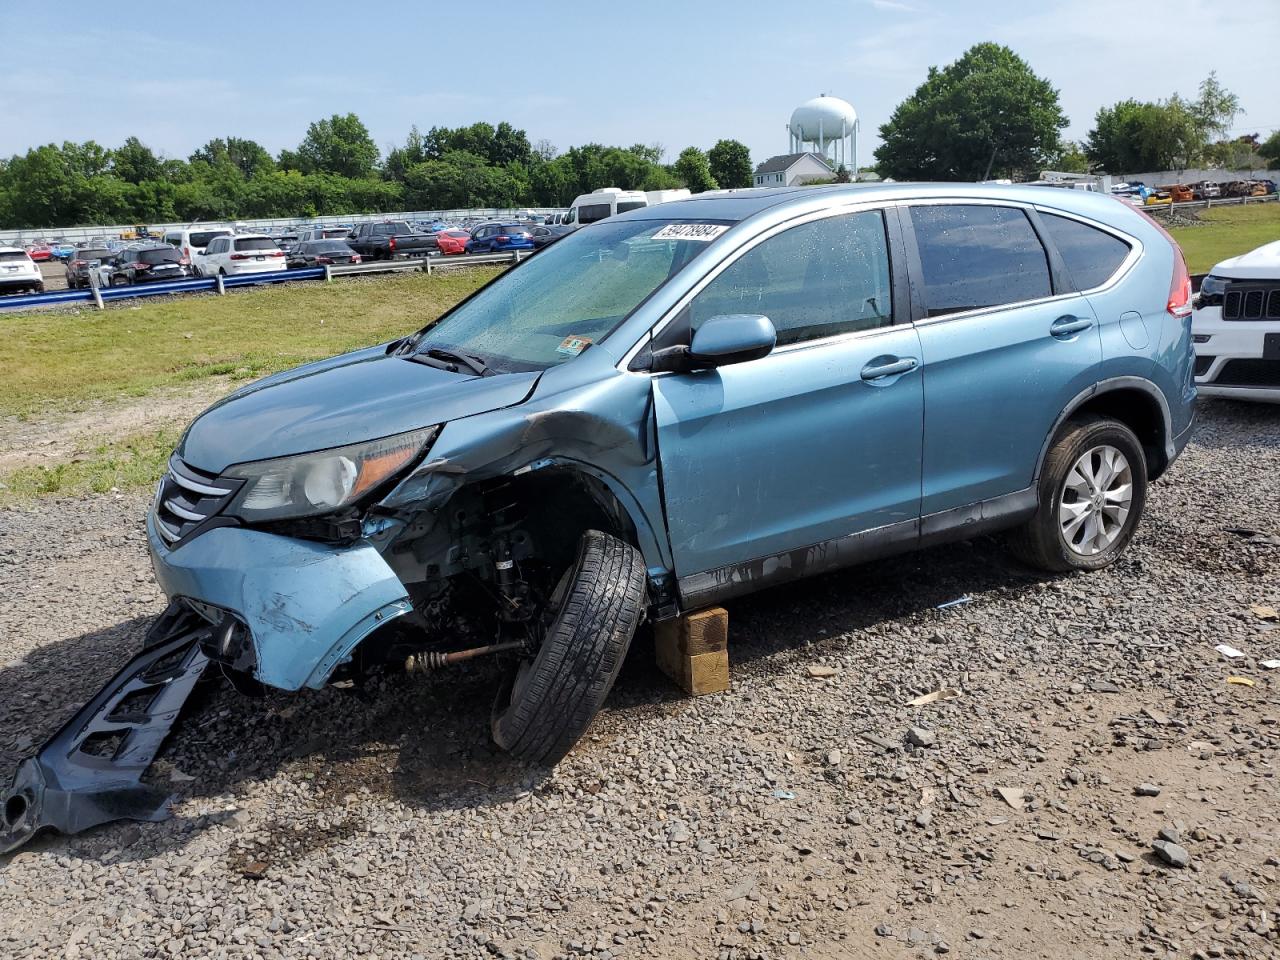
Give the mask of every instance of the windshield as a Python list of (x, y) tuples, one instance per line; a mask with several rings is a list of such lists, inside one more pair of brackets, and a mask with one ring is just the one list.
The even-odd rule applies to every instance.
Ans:
[(527, 262), (496, 280), (420, 335), (414, 349), (419, 353), (436, 348), (480, 357), (488, 366), (507, 371), (543, 369), (569, 360), (609, 336), (636, 307), (710, 244), (728, 225), (703, 225), (703, 229), (690, 231), (671, 225), (685, 221), (636, 220), (604, 223), (579, 230), (545, 248)]

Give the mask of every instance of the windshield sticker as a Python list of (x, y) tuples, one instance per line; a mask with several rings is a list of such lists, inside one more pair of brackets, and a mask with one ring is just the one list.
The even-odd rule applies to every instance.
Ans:
[(577, 335), (570, 335), (565, 337), (556, 349), (556, 353), (571, 357), (575, 357), (584, 351), (593, 342), (591, 338)]
[(682, 224), (670, 224), (663, 227), (653, 235), (652, 240), (683, 240), (703, 242), (709, 242), (714, 240), (729, 229), (728, 225), (710, 224), (686, 223)]

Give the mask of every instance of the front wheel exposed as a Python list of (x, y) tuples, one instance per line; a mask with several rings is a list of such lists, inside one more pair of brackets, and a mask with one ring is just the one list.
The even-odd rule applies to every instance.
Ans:
[(1097, 570), (1110, 564), (1124, 551), (1133, 536), (1145, 506), (1147, 482), (1146, 456), (1137, 438), (1129, 428), (1118, 421), (1101, 417), (1085, 417), (1069, 422), (1056, 439), (1046, 458), (1039, 484), (1039, 506), (1034, 518), (1010, 536), (1010, 547), (1024, 562), (1048, 571)]
[(583, 735), (609, 693), (646, 607), (646, 570), (642, 556), (634, 547), (608, 534), (592, 530), (582, 535), (575, 562), (564, 574), (551, 599), (549, 621), (534, 659), (522, 661), (504, 681), (493, 706), (491, 729), (494, 742), (515, 757), (532, 763), (553, 764), (562, 758)]

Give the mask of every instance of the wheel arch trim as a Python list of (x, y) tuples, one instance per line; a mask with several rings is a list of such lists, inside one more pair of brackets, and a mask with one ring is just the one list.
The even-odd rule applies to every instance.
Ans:
[(1146, 395), (1155, 402), (1160, 414), (1161, 426), (1160, 446), (1167, 464), (1177, 456), (1170, 408), (1166, 398), (1158, 386), (1150, 380), (1143, 377), (1128, 375), (1113, 377), (1100, 381), (1077, 394), (1064, 408), (1048, 431), (1040, 449), (1032, 482), (1038, 484), (1052, 442), (1065, 422), (1088, 402), (1097, 397), (1123, 390), (1136, 390)]

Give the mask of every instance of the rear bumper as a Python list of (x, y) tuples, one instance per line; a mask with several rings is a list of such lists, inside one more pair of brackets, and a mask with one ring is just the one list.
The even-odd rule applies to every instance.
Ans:
[(20, 278), (16, 278), (7, 276), (0, 279), (0, 289), (9, 289), (28, 288), (43, 283), (43, 278), (39, 275), (27, 275)]
[(363, 542), (341, 547), (235, 527), (222, 527), (206, 531), (170, 550), (155, 529), (153, 516), (147, 517), (146, 531), (157, 581), (170, 600), (195, 600), (231, 614), (247, 630), (252, 646), (252, 674), (264, 684), (286, 690), (322, 687), (338, 665), (350, 657), (354, 649), (378, 627), (412, 610), (405, 588), (374, 547)]
[(245, 263), (229, 263), (223, 268), (228, 275), (240, 275), (276, 272), (286, 270), (286, 264), (284, 258), (276, 258), (272, 260), (260, 262), (256, 261)]

